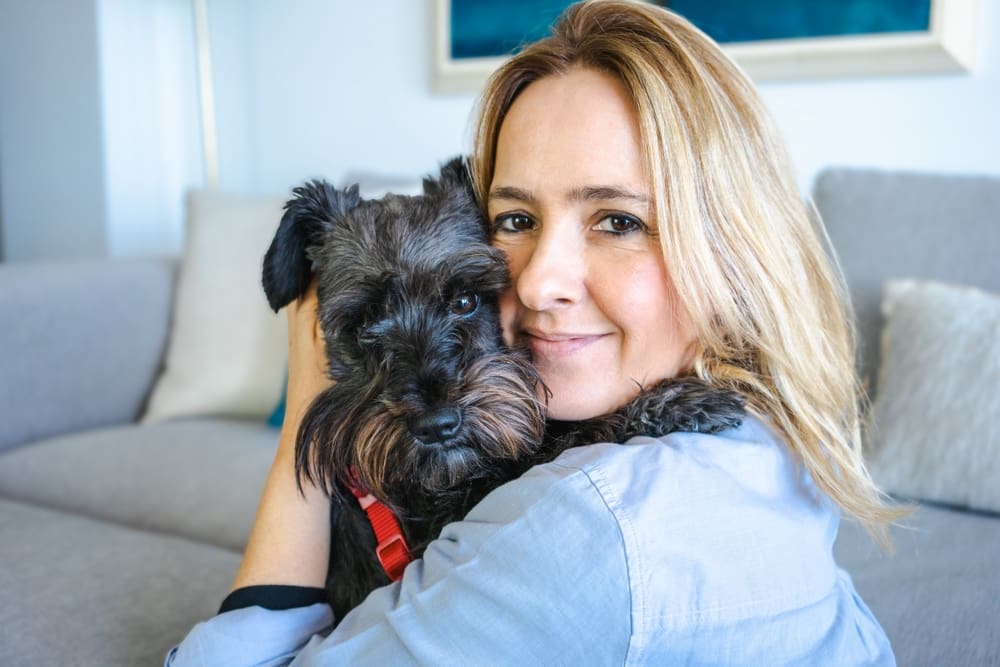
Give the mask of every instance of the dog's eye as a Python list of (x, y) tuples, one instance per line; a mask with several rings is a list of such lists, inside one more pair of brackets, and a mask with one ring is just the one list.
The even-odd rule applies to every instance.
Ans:
[(478, 308), (479, 302), (479, 296), (474, 293), (464, 293), (455, 297), (450, 304), (450, 309), (453, 314), (465, 316), (473, 313)]

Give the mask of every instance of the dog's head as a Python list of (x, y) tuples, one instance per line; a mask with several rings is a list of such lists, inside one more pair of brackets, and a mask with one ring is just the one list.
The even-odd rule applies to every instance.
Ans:
[(422, 196), (391, 195), (379, 200), (361, 200), (356, 187), (340, 190), (319, 181), (295, 189), (264, 262), (264, 285), (270, 304), (276, 310), (304, 293), (314, 272), (318, 282), (319, 318), (325, 338), (333, 387), (318, 397), (305, 417), (299, 435), (299, 472), (335, 493), (335, 482), (346, 482), (352, 470), (361, 483), (386, 502), (400, 506), (417, 490), (425, 494), (451, 489), (502, 460), (519, 458), (540, 439), (544, 416), (535, 394), (540, 381), (525, 355), (505, 349), (500, 338), (498, 296), (510, 281), (503, 254), (491, 246), (462, 161), (457, 159), (445, 165), (438, 179), (426, 179)]

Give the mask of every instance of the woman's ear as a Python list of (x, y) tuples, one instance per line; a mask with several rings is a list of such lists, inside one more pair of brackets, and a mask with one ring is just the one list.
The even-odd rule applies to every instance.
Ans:
[(293, 197), (285, 205), (285, 210), (273, 240), (264, 258), (262, 276), (263, 287), (271, 308), (276, 312), (293, 300), (300, 297), (305, 293), (311, 279), (312, 267), (306, 251), (311, 247), (321, 244), (323, 234), (333, 226), (338, 218), (357, 206), (361, 202), (357, 184), (345, 189), (338, 189), (324, 181), (315, 180), (293, 190)]

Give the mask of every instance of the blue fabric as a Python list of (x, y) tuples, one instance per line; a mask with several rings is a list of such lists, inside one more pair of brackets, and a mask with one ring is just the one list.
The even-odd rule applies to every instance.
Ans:
[(267, 425), (271, 427), (280, 429), (283, 424), (286, 409), (287, 395), (287, 369), (282, 387), (282, 391), (280, 399), (276, 407), (267, 420)]
[(402, 581), (376, 591), (328, 634), (333, 618), (324, 604), (277, 612), (255, 607), (224, 613), (196, 626), (166, 662), (175, 667), (202, 664), (282, 664), (295, 656), (294, 665), (592, 664), (597, 665), (895, 665), (888, 639), (831, 555), (839, 516), (763, 423), (751, 419), (738, 429), (717, 435), (675, 434), (659, 439), (636, 437), (624, 445), (601, 444), (573, 449), (489, 494), (463, 521), (448, 525), (419, 561), (409, 564)]
[(283, 390), (280, 400), (275, 409), (269, 417), (267, 421), (267, 425), (274, 428), (281, 428), (284, 420), (286, 405), (286, 394), (287, 390)]

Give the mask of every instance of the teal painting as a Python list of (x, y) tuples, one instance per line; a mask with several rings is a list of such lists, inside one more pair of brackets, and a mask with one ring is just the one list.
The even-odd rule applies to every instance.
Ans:
[[(657, 0), (654, 4), (667, 7), (686, 17), (717, 41), (723, 43), (737, 43), (773, 40), (928, 31), (930, 24), (931, 0)], [(544, 36), (560, 12), (571, 3), (564, 0), (450, 0), (450, 55), (457, 60), (511, 55), (523, 45)]]
[(770, 40), (867, 35), (871, 34), (928, 31), (930, 24), (930, 0), (673, 0), (656, 3), (670, 8), (685, 17), (720, 43), (747, 42)]

